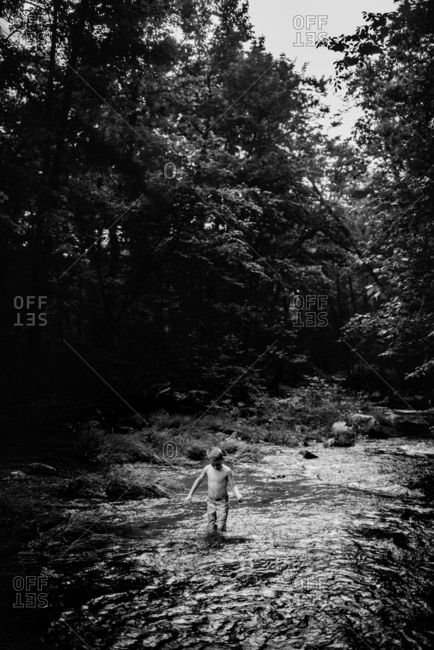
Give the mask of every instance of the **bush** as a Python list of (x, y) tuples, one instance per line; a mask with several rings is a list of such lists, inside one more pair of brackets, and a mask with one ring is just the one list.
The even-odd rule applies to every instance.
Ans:
[(176, 483), (166, 478), (160, 478), (156, 477), (155, 473), (146, 468), (138, 468), (125, 465), (124, 466), (113, 469), (108, 474), (105, 485), (105, 491), (107, 496), (111, 499), (116, 500), (132, 500), (144, 498), (156, 498), (169, 497), (178, 490)]
[(194, 444), (188, 447), (187, 447), (185, 452), (186, 456), (192, 460), (201, 460), (206, 457), (207, 446), (205, 445)]
[(67, 491), (70, 497), (75, 498), (80, 498), (85, 497), (90, 498), (99, 497), (104, 495), (104, 480), (100, 475), (94, 474), (83, 474), (69, 481)]
[(97, 427), (99, 423), (91, 421), (83, 425), (83, 426), (79, 432), (77, 441), (75, 443), (75, 450), (79, 456), (87, 460), (93, 461), (98, 460), (100, 455), (108, 451), (109, 447), (108, 434), (103, 430)]
[(258, 462), (262, 457), (262, 455), (258, 448), (247, 445), (238, 450), (231, 461), (235, 463), (246, 462), (246, 463), (251, 462)]
[(240, 450), (240, 444), (233, 440), (230, 439), (225, 441), (220, 445), (222, 450), (224, 454), (233, 454)]
[(99, 455), (98, 460), (110, 463), (151, 462), (154, 458), (154, 453), (151, 445), (147, 438), (146, 434), (139, 432), (140, 433), (122, 435), (116, 434), (110, 434), (107, 441), (108, 445)]
[(156, 446), (162, 447), (164, 443), (162, 434), (158, 433), (154, 430), (123, 434), (109, 434), (98, 428), (92, 423), (87, 423), (80, 432), (75, 447), (78, 454), (83, 458), (92, 462), (115, 463), (144, 462), (149, 462), (155, 460), (155, 455), (153, 449), (152, 442)]
[[(320, 438), (324, 429), (328, 430), (335, 421), (341, 419), (341, 414), (336, 405), (336, 396), (337, 390), (333, 385), (329, 385), (324, 379), (312, 377), (308, 387), (300, 387), (293, 391), (291, 396), (283, 399), (263, 398), (258, 402), (256, 409), (256, 415), (251, 421), (266, 428), (266, 434), (261, 428), (259, 438), (275, 444), (281, 444), (292, 446), (305, 438), (305, 431), (309, 430), (310, 437)], [(253, 440), (257, 438), (256, 433), (253, 437), (246, 434), (244, 438)]]

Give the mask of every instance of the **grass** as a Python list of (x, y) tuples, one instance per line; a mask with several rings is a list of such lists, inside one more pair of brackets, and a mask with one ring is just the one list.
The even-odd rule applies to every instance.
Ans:
[(68, 483), (67, 493), (70, 498), (93, 498), (117, 500), (170, 497), (176, 490), (176, 485), (168, 479), (159, 477), (156, 469), (141, 465), (133, 464), (112, 465), (105, 473), (85, 473), (74, 478)]
[(140, 467), (128, 465), (111, 469), (105, 481), (105, 492), (110, 499), (117, 500), (126, 500), (148, 498), (168, 498), (178, 490), (176, 483), (166, 478), (158, 477), (154, 471)]
[(311, 378), (308, 386), (295, 388), (288, 397), (281, 399), (265, 397), (258, 399), (254, 407), (250, 408), (248, 417), (239, 416), (243, 409), (234, 407), (201, 416), (187, 416), (178, 414), (158, 413), (147, 419), (150, 425), (133, 433), (121, 434), (110, 434), (105, 432), (94, 423), (90, 423), (82, 428), (77, 441), (76, 449), (79, 456), (87, 460), (108, 464), (128, 464), (140, 462), (149, 462), (159, 464), (171, 464), (174, 458), (185, 461), (203, 461), (206, 457), (206, 450), (213, 446), (220, 446), (229, 454), (236, 454), (246, 444), (268, 443), (291, 447), (307, 441), (321, 441), (330, 437), (331, 425), (336, 421), (344, 419), (347, 412), (355, 411), (355, 399), (345, 400), (334, 385), (321, 378)]
[[(155, 452), (156, 442), (152, 435), (152, 431), (140, 431), (129, 434), (115, 434), (107, 433), (94, 425), (84, 425), (79, 433), (75, 447), (76, 452), (79, 458), (93, 462), (108, 463), (116, 463), (121, 464), (135, 462), (150, 462), (156, 460)], [(158, 441), (158, 447), (165, 445), (161, 435)]]
[(116, 434), (108, 433), (94, 425), (84, 425), (78, 434), (75, 450), (79, 458), (96, 463), (115, 464), (120, 464), (140, 462), (150, 462), (158, 464), (169, 464), (176, 449), (176, 456), (188, 458), (192, 460), (202, 460), (206, 455), (207, 448), (221, 443), (221, 438), (212, 432), (220, 429), (215, 419), (209, 428), (209, 418), (205, 421), (194, 424), (194, 418), (186, 416), (177, 416), (168, 420), (172, 423), (176, 422), (177, 426), (166, 428), (162, 424), (169, 419), (165, 416), (159, 416), (159, 419), (147, 428), (133, 433), (123, 434)]
[[(208, 447), (217, 446), (222, 448), (229, 464), (257, 462), (263, 453), (262, 443), (294, 447), (309, 441), (328, 439), (333, 422), (345, 419), (349, 413), (362, 410), (355, 397), (338, 394), (339, 390), (324, 380), (315, 378), (310, 380), (309, 386), (289, 389), (286, 397), (280, 399), (265, 397), (259, 398), (254, 405), (246, 409), (241, 405), (228, 405), (207, 413), (202, 417), (177, 414), (157, 413), (148, 419), (149, 424), (129, 433), (107, 433), (96, 421), (83, 424), (77, 435), (75, 447), (78, 463), (84, 461), (82, 473), (68, 481), (60, 477), (55, 480), (64, 481), (63, 502), (55, 504), (45, 478), (43, 485), (49, 490), (42, 500), (31, 486), (18, 481), (8, 484), (7, 494), (0, 496), (0, 514), (3, 524), (0, 534), (0, 545), (5, 553), (12, 553), (30, 544), (36, 547), (44, 544), (44, 537), (55, 540), (64, 535), (73, 536), (93, 523), (91, 514), (88, 521), (79, 516), (66, 521), (70, 515), (64, 507), (73, 499), (94, 499), (116, 501), (158, 498), (169, 498), (177, 493), (178, 486), (169, 479), (161, 476), (160, 465), (184, 464), (203, 463)], [(95, 524), (94, 531), (104, 533), (103, 525)], [(89, 471), (89, 462), (102, 465)]]

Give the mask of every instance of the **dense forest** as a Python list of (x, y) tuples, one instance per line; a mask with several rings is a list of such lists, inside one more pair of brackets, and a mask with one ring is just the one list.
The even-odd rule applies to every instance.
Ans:
[(1, 138), (0, 246), (2, 393), (10, 405), (37, 400), (114, 397), (113, 390), (134, 404), (163, 395), (201, 406), (221, 396), (247, 401), (263, 390), (278, 395), (280, 385), (296, 383), (310, 367), (329, 374), (344, 370), (357, 386), (389, 394), (419, 395), (429, 404), (434, 367), (433, 245), (434, 157), (434, 7), (429, 0), (400, 0), (391, 14), (365, 14), (365, 24), (354, 33), (320, 43), (336, 53), (336, 82), (362, 110), (352, 140), (330, 134), (331, 112), (325, 100), (326, 79), (315, 79), (284, 56), (273, 58), (263, 38), (255, 37), (245, 0), (61, 0), (30, 2), (6, 0), (1, 3)]
[[(0, 607), (5, 613), (1, 639), (4, 650), (184, 650), (338, 650), (433, 650), (434, 474), (434, 1), (396, 0), (390, 13), (364, 13), (354, 33), (321, 36), (316, 51), (334, 58), (333, 78), (319, 78), (288, 56), (272, 54), (260, 29), (282, 12), (282, 25), (315, 3), (262, 2), (266, 12), (259, 27), (247, 0), (0, 0), (0, 360), (2, 459), (0, 466)], [(361, 11), (364, 1), (316, 3), (333, 18)], [(359, 114), (350, 135), (345, 109), (334, 110), (334, 92)]]

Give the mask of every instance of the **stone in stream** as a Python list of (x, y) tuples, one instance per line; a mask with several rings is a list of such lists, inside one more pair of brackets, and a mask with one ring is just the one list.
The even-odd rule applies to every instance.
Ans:
[(37, 462), (27, 464), (26, 470), (28, 474), (39, 475), (49, 476), (57, 474), (57, 470), (53, 467), (49, 465)]
[(334, 446), (339, 447), (348, 447), (354, 445), (355, 441), (355, 433), (352, 427), (348, 426), (345, 421), (336, 421), (332, 426), (332, 432), (334, 440)]
[(394, 414), (397, 419), (397, 428), (400, 433), (412, 435), (422, 435), (430, 433), (430, 429), (434, 424), (434, 411), (431, 409), (422, 411), (395, 409)]
[(374, 415), (376, 421), (374, 426), (367, 432), (370, 437), (381, 438), (385, 438), (398, 435), (427, 435), (430, 431), (430, 426), (434, 424), (434, 410), (417, 411), (415, 410), (402, 410), (376, 407)]
[(300, 450), (299, 455), (302, 455), (303, 458), (308, 459), (313, 459), (318, 458), (318, 456), (307, 450), (305, 451), (301, 451)]
[(364, 433), (367, 433), (375, 427), (377, 423), (375, 419), (372, 415), (356, 413), (349, 416), (348, 422), (352, 427)]
[(378, 419), (372, 415), (356, 413), (349, 416), (348, 421), (355, 431), (362, 434), (366, 434), (371, 438), (378, 438), (376, 439), (388, 438), (393, 435), (397, 423), (397, 419), (394, 413), (389, 409), (378, 410)]
[(375, 410), (375, 417), (378, 424), (383, 427), (388, 427), (392, 428), (396, 427), (398, 419), (395, 413), (391, 409), (387, 408), (377, 407)]
[(20, 470), (15, 470), (17, 471), (12, 471), (5, 477), (14, 480), (21, 480), (29, 478), (25, 473)]

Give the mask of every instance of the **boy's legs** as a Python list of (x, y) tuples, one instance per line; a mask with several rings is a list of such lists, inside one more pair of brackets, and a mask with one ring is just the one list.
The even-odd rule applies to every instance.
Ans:
[(208, 523), (207, 527), (208, 533), (213, 532), (216, 530), (216, 521), (217, 517), (216, 508), (215, 502), (208, 498), (207, 505), (207, 509)]
[(216, 520), (217, 530), (220, 532), (226, 532), (226, 526), (228, 515), (229, 507), (229, 503), (228, 499), (224, 499), (218, 503), (217, 510)]

